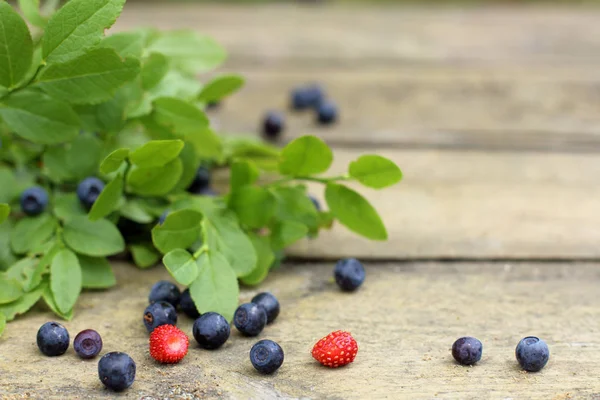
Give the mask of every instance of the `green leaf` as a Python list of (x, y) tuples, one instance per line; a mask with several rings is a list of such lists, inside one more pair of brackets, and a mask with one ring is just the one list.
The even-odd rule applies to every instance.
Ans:
[(56, 220), (49, 214), (44, 214), (34, 217), (26, 217), (20, 220), (16, 225), (11, 237), (11, 247), (15, 253), (20, 254), (25, 253), (34, 247), (43, 243), (49, 239), (55, 232), (57, 225)]
[(154, 140), (145, 144), (131, 153), (129, 158), (132, 163), (140, 167), (161, 167), (178, 157), (184, 146), (184, 142), (180, 140)]
[(160, 254), (156, 250), (152, 244), (137, 244), (129, 246), (135, 265), (141, 268), (147, 268), (156, 265), (160, 258)]
[(87, 177), (96, 174), (98, 166), (102, 156), (103, 148), (103, 142), (94, 135), (92, 134), (80, 134), (68, 145), (68, 149), (66, 153), (64, 162), (70, 170), (72, 176), (79, 180)]
[(14, 199), (15, 201), (20, 194), (20, 192), (17, 187), (18, 183), (13, 170), (4, 167), (0, 167), (0, 202), (7, 203), (11, 203)]
[(60, 193), (55, 195), (54, 202), (54, 212), (55, 216), (61, 220), (65, 220), (73, 216), (81, 216), (86, 217), (87, 211), (83, 207), (76, 194), (77, 193), (72, 193), (64, 194)]
[(67, 249), (63, 249), (56, 254), (52, 261), (50, 269), (51, 276), (50, 285), (51, 290), (58, 309), (61, 313), (68, 313), (73, 307), (82, 289), (82, 273), (80, 265), (76, 255), (71, 251)]
[(296, 176), (308, 176), (322, 173), (328, 170), (333, 160), (333, 155), (331, 149), (319, 138), (315, 136), (302, 136), (289, 143), (282, 151), (279, 166), (279, 170), (283, 175)]
[(30, 292), (25, 294), (17, 300), (13, 302), (4, 305), (0, 305), (0, 312), (6, 317), (6, 321), (11, 321), (17, 316), (25, 313), (35, 305), (42, 296), (42, 294), (47, 286), (46, 284), (42, 284)]
[(17, 259), (12, 251), (10, 247), (10, 237), (13, 230), (13, 223), (10, 219), (1, 224), (0, 225), (0, 271), (6, 270), (17, 261)]
[(281, 221), (274, 226), (272, 230), (272, 236), (271, 241), (273, 250), (282, 250), (297, 241), (307, 236), (308, 232), (308, 228), (303, 224), (295, 221), (291, 221)]
[(90, 51), (73, 60), (59, 64), (52, 64), (46, 68), (38, 79), (38, 86), (53, 97), (74, 104), (95, 104), (111, 99), (119, 88), (139, 74), (140, 68), (139, 60), (132, 58), (122, 60), (118, 54), (112, 49), (106, 48), (99, 48)]
[(380, 217), (377, 212), (368, 201), (356, 192), (342, 185), (330, 183), (326, 186), (325, 196), (327, 203), (332, 214), (345, 226), (349, 229), (367, 238), (374, 240), (385, 240), (388, 238), (386, 229)]
[(73, 309), (70, 309), (68, 312), (64, 313), (59, 309), (55, 299), (50, 288), (47, 286), (43, 293), (43, 297), (44, 301), (49, 308), (53, 312), (58, 316), (65, 320), (70, 321), (73, 317)]
[(259, 175), (259, 171), (255, 164), (248, 161), (239, 160), (232, 163), (231, 168), (231, 174), (230, 183), (231, 191), (234, 191), (238, 188), (244, 186), (253, 184), (258, 179)]
[(189, 287), (191, 296), (199, 312), (203, 314), (207, 312), (216, 312), (220, 314), (229, 321), (231, 321), (238, 304), (239, 292), (239, 288), (236, 275), (228, 263), (226, 258), (220, 253), (211, 251), (210, 253), (202, 253), (197, 261), (199, 272), (197, 279)]
[(142, 85), (144, 89), (148, 90), (154, 88), (165, 76), (169, 70), (169, 60), (162, 53), (151, 53), (147, 58), (143, 64), (141, 72)]
[(305, 225), (312, 231), (319, 227), (319, 215), (313, 203), (307, 195), (305, 187), (299, 186), (294, 187), (276, 187), (271, 190), (277, 200), (277, 206), (276, 215), (277, 219), (282, 220), (293, 221), (301, 223)]
[(141, 224), (145, 224), (153, 222), (156, 218), (150, 213), (146, 210), (139, 199), (132, 199), (127, 201), (124, 205), (120, 207), (119, 211), (122, 216), (133, 221)]
[(222, 158), (223, 152), (221, 140), (209, 127), (195, 132), (187, 134), (185, 138), (193, 147), (198, 157), (205, 159), (210, 159), (219, 160)]
[(26, 24), (17, 12), (6, 2), (2, 1), (0, 4), (0, 85), (10, 89), (17, 85), (28, 71), (32, 62), (33, 54), (33, 43), (30, 33)]
[(126, 0), (70, 0), (51, 17), (46, 27), (45, 33), (41, 41), (43, 58), (48, 63), (62, 63), (76, 58), (101, 41), (105, 30), (112, 26), (121, 12)]
[(209, 71), (220, 65), (226, 58), (225, 50), (215, 41), (211, 38), (207, 36), (201, 35), (193, 31), (175, 31), (163, 33), (149, 46), (149, 51), (161, 53), (169, 58), (173, 66), (190, 75)]
[(198, 274), (198, 268), (196, 261), (188, 251), (181, 249), (175, 249), (167, 253), (163, 258), (163, 263), (169, 272), (178, 283), (188, 286), (195, 280)]
[(88, 218), (93, 221), (100, 219), (106, 216), (116, 209), (123, 193), (123, 178), (121, 174), (117, 174), (104, 188), (94, 203), (89, 213)]
[(10, 207), (8, 204), (0, 203), (0, 224), (4, 222), (8, 217), (10, 214)]
[(120, 57), (125, 58), (130, 57), (139, 58), (142, 56), (144, 48), (145, 36), (142, 32), (139, 31), (135, 32), (119, 32), (106, 37), (97, 46), (114, 49), (118, 53)]
[(109, 174), (119, 169), (121, 165), (129, 155), (129, 149), (125, 148), (122, 148), (115, 150), (108, 155), (104, 159), (101, 163), (99, 168), (101, 173), (105, 174)]
[(240, 278), (241, 282), (246, 285), (254, 286), (260, 284), (267, 276), (271, 266), (275, 260), (275, 257), (271, 248), (269, 238), (265, 236), (259, 236), (255, 234), (248, 234), (251, 240), (257, 255), (257, 265), (251, 273), (245, 276)]
[(127, 183), (131, 192), (144, 196), (159, 196), (167, 194), (177, 183), (181, 176), (183, 171), (183, 167), (180, 159), (174, 159), (174, 160), (160, 167), (135, 167), (130, 170), (127, 176)]
[(0, 336), (2, 335), (5, 329), (6, 325), (6, 318), (4, 314), (2, 313), (0, 313)]
[(354, 178), (364, 185), (372, 188), (379, 189), (393, 185), (399, 182), (402, 178), (402, 173), (400, 169), (395, 163), (388, 159), (377, 155), (363, 155), (349, 165), (349, 175)]
[(171, 97), (163, 97), (154, 100), (154, 118), (160, 124), (170, 129), (175, 133), (182, 135), (194, 134), (208, 127), (209, 122), (204, 112), (194, 105), (186, 101)]
[(244, 276), (248, 274), (255, 268), (257, 260), (253, 245), (244, 231), (240, 227), (234, 214), (230, 212), (217, 212), (207, 215), (203, 222), (203, 227), (205, 235), (205, 239), (210, 249), (218, 251), (225, 256), (229, 264), (237, 276)]
[(155, 247), (160, 251), (165, 254), (177, 248), (186, 248), (195, 243), (200, 233), (200, 223), (203, 215), (193, 210), (185, 209), (169, 213), (163, 224), (155, 226), (152, 230), (152, 237)]
[(9, 269), (4, 273), (4, 277), (8, 280), (13, 280), (18, 282), (25, 291), (29, 291), (36, 286), (33, 283), (39, 284), (39, 282), (33, 282), (33, 277), (36, 267), (37, 262), (35, 258), (27, 257), (19, 260), (9, 267)]
[(22, 296), (23, 292), (20, 286), (17, 281), (13, 280), (6, 280), (0, 276), (0, 304), (4, 304), (12, 302), (16, 300)]
[(39, 0), (18, 0), (19, 6), (23, 14), (32, 25), (42, 28), (44, 28), (47, 22), (46, 18), (41, 15), (39, 8)]
[(72, 216), (65, 221), (63, 233), (63, 238), (68, 246), (78, 253), (95, 257), (100, 257), (112, 255), (122, 252), (125, 248), (125, 243), (118, 229), (110, 222), (106, 220), (90, 221), (87, 217), (77, 216)]
[(266, 225), (274, 214), (276, 203), (275, 197), (265, 188), (253, 186), (244, 186), (231, 193), (229, 199), (229, 206), (237, 215), (241, 223), (251, 228), (259, 228)]
[(185, 143), (185, 145), (179, 156), (183, 167), (183, 171), (181, 176), (176, 186), (172, 190), (172, 192), (184, 191), (189, 187), (195, 178), (198, 169), (201, 163), (201, 159), (195, 154), (194, 147), (189, 143)]
[(230, 95), (240, 89), (244, 84), (244, 79), (238, 75), (225, 75), (217, 77), (207, 84), (202, 90), (198, 98), (199, 101), (208, 102), (213, 102), (218, 101)]
[(79, 133), (80, 121), (77, 115), (67, 103), (52, 98), (42, 93), (31, 90), (24, 90), (13, 93), (0, 101), (0, 116), (8, 127), (21, 137), (35, 143), (50, 145), (66, 142), (74, 139)]
[(116, 285), (116, 279), (111, 266), (107, 259), (103, 258), (97, 258), (78, 255), (79, 263), (81, 267), (82, 277), (82, 287), (86, 289), (103, 289), (110, 288)]

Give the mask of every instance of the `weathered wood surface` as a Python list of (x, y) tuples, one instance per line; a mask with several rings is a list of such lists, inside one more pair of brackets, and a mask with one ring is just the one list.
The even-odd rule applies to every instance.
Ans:
[[(136, 383), (119, 397), (104, 389), (97, 377), (97, 362), (79, 360), (71, 348), (63, 357), (49, 358), (39, 355), (35, 341), (36, 328), (53, 316), (47, 311), (34, 312), (10, 324), (0, 343), (0, 398), (70, 399), (75, 398), (123, 398), (132, 399), (197, 398), (252, 399), (267, 398), (362, 399), (388, 398), (393, 399), (448, 398), (467, 399), (506, 398), (549, 399), (600, 398), (600, 359), (598, 355), (600, 324), (597, 283), (600, 276), (600, 265), (575, 263), (540, 264), (536, 263), (437, 263), (367, 264), (367, 281), (361, 290), (351, 295), (340, 292), (332, 281), (333, 264), (289, 265), (272, 274), (260, 289), (273, 291), (281, 300), (282, 312), (278, 320), (255, 339), (245, 338), (234, 332), (223, 349), (211, 352), (192, 346), (188, 355), (180, 365), (160, 366), (149, 357), (146, 331), (141, 321), (149, 287), (157, 280), (168, 276), (162, 268), (142, 272), (128, 265), (116, 265), (119, 287), (106, 293), (85, 293), (76, 309), (76, 319), (65, 324), (73, 336), (81, 329), (93, 328), (102, 333), (105, 351), (125, 351), (135, 359), (138, 369)], [(343, 369), (326, 370), (310, 358), (310, 348), (320, 337), (335, 329), (351, 330), (359, 343), (359, 352), (355, 363)], [(515, 344), (523, 337), (531, 334), (538, 335), (549, 342), (552, 359), (541, 373), (529, 374), (519, 371), (514, 356)], [(277, 340), (285, 350), (285, 363), (275, 375), (266, 377), (254, 372), (247, 356), (253, 343), (262, 338)], [(484, 359), (475, 367), (461, 367), (453, 361), (450, 351), (453, 340), (464, 335), (474, 335), (484, 343)], [(182, 316), (178, 325), (191, 336), (191, 321)], [(250, 299), (257, 291), (244, 290), (241, 301)]]

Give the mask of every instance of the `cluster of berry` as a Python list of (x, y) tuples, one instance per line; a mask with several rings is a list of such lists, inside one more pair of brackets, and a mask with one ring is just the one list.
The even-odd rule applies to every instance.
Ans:
[[(48, 204), (49, 199), (48, 192), (43, 188), (38, 186), (34, 186), (23, 191), (20, 198), (20, 204), (23, 212), (29, 216), (35, 216), (44, 212)], [(87, 177), (78, 184), (77, 191), (77, 195), (81, 203), (85, 209), (89, 210), (92, 206), (104, 188), (104, 182), (95, 177)]]

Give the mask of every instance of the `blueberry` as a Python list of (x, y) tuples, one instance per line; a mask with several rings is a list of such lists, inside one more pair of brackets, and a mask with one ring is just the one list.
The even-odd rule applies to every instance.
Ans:
[(196, 173), (194, 180), (188, 188), (188, 192), (193, 193), (197, 193), (210, 187), (211, 179), (211, 175), (210, 170), (204, 167), (199, 167)]
[(47, 356), (59, 356), (65, 353), (69, 346), (69, 340), (70, 342), (69, 334), (66, 328), (60, 324), (55, 322), (47, 322), (40, 327), (37, 334), (37, 344), (41, 352)]
[(144, 312), (143, 322), (149, 332), (152, 332), (155, 328), (159, 326), (168, 324), (172, 325), (176, 325), (177, 321), (177, 314), (175, 308), (169, 303), (164, 301), (160, 301), (152, 304), (147, 307)]
[(314, 197), (310, 195), (309, 194), (309, 199), (311, 200), (315, 207), (317, 211), (321, 211), (321, 206), (318, 200)]
[(103, 345), (102, 339), (96, 330), (86, 329), (77, 334), (77, 336), (75, 337), (73, 345), (76, 353), (82, 358), (87, 359), (93, 358), (101, 352)]
[(292, 92), (291, 105), (294, 110), (304, 110), (310, 108), (315, 108), (319, 106), (323, 101), (325, 96), (324, 92), (319, 85), (310, 85), (297, 88)]
[(472, 365), (476, 363), (481, 360), (482, 354), (482, 343), (478, 339), (471, 337), (462, 337), (455, 341), (452, 347), (452, 354), (455, 360), (459, 363), (465, 365)]
[(337, 107), (332, 101), (326, 101), (318, 106), (317, 111), (317, 121), (321, 124), (325, 125), (326, 124), (330, 124), (336, 121), (338, 117), (338, 111)]
[(550, 356), (548, 345), (542, 340), (536, 337), (530, 336), (522, 339), (516, 347), (516, 358), (520, 365), (525, 371), (532, 372), (537, 372), (544, 368), (548, 361)]
[(219, 314), (214, 312), (207, 312), (197, 319), (196, 320), (193, 325), (193, 334), (195, 339), (202, 348), (211, 350), (221, 347), (228, 339), (230, 335), (230, 326), (227, 320)]
[(354, 291), (360, 287), (364, 281), (365, 277), (365, 271), (361, 262), (353, 258), (343, 259), (337, 262), (334, 272), (335, 280), (339, 287), (344, 291)]
[(79, 184), (77, 188), (77, 194), (79, 199), (81, 203), (86, 209), (90, 209), (104, 188), (104, 182), (99, 179), (95, 177), (90, 177), (83, 179)]
[(216, 191), (209, 187), (202, 189), (195, 193), (196, 194), (202, 196), (214, 197), (218, 196), (218, 193)]
[(263, 121), (262, 130), (263, 135), (268, 139), (275, 139), (279, 137), (285, 127), (285, 120), (283, 114), (275, 111), (269, 111), (265, 116)]
[(162, 213), (158, 220), (158, 224), (161, 225), (163, 224), (167, 217), (169, 213), (169, 211), (167, 210)]
[(267, 324), (271, 323), (276, 319), (280, 312), (280, 305), (276, 297), (270, 293), (264, 292), (257, 295), (252, 298), (251, 302), (260, 306), (264, 308), (267, 316)]
[(178, 287), (174, 284), (168, 281), (163, 281), (158, 282), (154, 284), (150, 292), (149, 297), (149, 301), (152, 305), (152, 303), (164, 301), (169, 303), (176, 308), (179, 304), (181, 296), (181, 293)]
[(185, 289), (181, 295), (180, 302), (180, 307), (186, 315), (193, 319), (197, 319), (200, 315), (191, 296), (189, 289)]
[(252, 346), (250, 353), (250, 359), (252, 364), (256, 370), (264, 374), (272, 374), (283, 364), (284, 358), (284, 353), (281, 347), (276, 342), (269, 340), (261, 340)]
[(121, 391), (126, 389), (132, 385), (135, 379), (136, 371), (136, 365), (133, 359), (128, 354), (120, 352), (110, 352), (103, 356), (98, 363), (98, 372), (100, 380), (106, 387), (114, 391)]
[(20, 204), (23, 212), (27, 215), (31, 216), (35, 216), (41, 214), (45, 209), (48, 203), (48, 195), (45, 189), (36, 186), (26, 189), (21, 195), (20, 200)]
[(258, 336), (264, 328), (267, 322), (267, 315), (264, 308), (254, 303), (246, 303), (238, 307), (234, 315), (234, 324), (241, 333), (246, 336)]

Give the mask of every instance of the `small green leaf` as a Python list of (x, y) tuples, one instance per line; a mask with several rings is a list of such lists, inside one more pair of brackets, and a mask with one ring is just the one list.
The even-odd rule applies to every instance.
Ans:
[(192, 210), (185, 209), (169, 213), (163, 224), (155, 226), (152, 230), (152, 237), (155, 247), (164, 254), (178, 248), (186, 248), (195, 243), (199, 236), (200, 232), (200, 222), (202, 219), (202, 214)]
[(284, 186), (280, 187), (276, 187), (271, 190), (276, 197), (277, 203), (276, 217), (280, 220), (293, 221), (298, 222), (308, 227), (311, 231), (319, 228), (319, 215), (313, 203), (307, 195), (305, 187), (299, 186), (293, 187)]
[(153, 89), (166, 75), (169, 69), (169, 61), (162, 53), (151, 53), (147, 58), (143, 64), (141, 72), (142, 85), (145, 90)]
[(132, 57), (139, 58), (142, 56), (144, 49), (145, 36), (141, 31), (133, 32), (119, 32), (106, 37), (99, 43), (98, 47), (104, 47), (113, 49), (123, 58)]
[(79, 133), (81, 123), (77, 115), (67, 103), (52, 98), (42, 93), (31, 90), (23, 90), (14, 93), (0, 100), (0, 116), (8, 127), (21, 137), (34, 143), (50, 145), (66, 142), (74, 139)]
[(225, 75), (217, 77), (207, 84), (202, 90), (198, 98), (199, 101), (208, 102), (213, 102), (218, 101), (230, 95), (240, 89), (244, 84), (244, 79), (238, 75)]
[(38, 79), (38, 86), (53, 97), (74, 104), (96, 104), (111, 99), (119, 88), (139, 74), (140, 70), (139, 60), (132, 58), (122, 60), (118, 54), (112, 49), (106, 48), (99, 48), (90, 51), (73, 60), (60, 64), (53, 64), (46, 68)]
[(2, 313), (0, 313), (0, 336), (2, 335), (5, 329), (6, 325), (6, 318), (4, 314)]
[(307, 236), (308, 232), (308, 228), (304, 224), (294, 221), (284, 221), (279, 222), (273, 227), (272, 232), (271, 245), (274, 250), (282, 250), (297, 241)]
[(147, 224), (153, 222), (156, 218), (150, 213), (145, 209), (143, 205), (139, 199), (132, 199), (127, 201), (124, 205), (120, 207), (119, 211), (122, 216), (135, 222), (142, 224)]
[(50, 63), (63, 63), (76, 58), (101, 41), (105, 30), (112, 26), (121, 12), (126, 0), (70, 0), (50, 18), (41, 42), (43, 59)]
[(68, 168), (72, 176), (79, 180), (87, 177), (96, 174), (98, 166), (102, 156), (103, 150), (103, 142), (93, 134), (80, 134), (70, 143), (63, 162)]
[(211, 251), (210, 253), (202, 253), (197, 261), (199, 270), (198, 276), (189, 288), (191, 296), (199, 312), (203, 314), (207, 312), (215, 312), (220, 314), (229, 321), (231, 321), (238, 304), (239, 292), (239, 288), (236, 275), (228, 263), (226, 258), (220, 253)]
[(51, 310), (53, 312), (58, 316), (65, 320), (70, 321), (73, 317), (73, 309), (70, 309), (67, 313), (63, 313), (58, 307), (55, 299), (50, 288), (46, 287), (43, 294), (43, 298), (46, 304)]
[(33, 55), (33, 44), (31, 36), (27, 26), (25, 22), (17, 12), (6, 2), (2, 1), (0, 4), (0, 85), (10, 89), (17, 85), (28, 71), (32, 61)]
[(109, 174), (119, 169), (119, 168), (123, 162), (128, 157), (129, 153), (129, 149), (125, 148), (121, 148), (113, 151), (107, 156), (103, 160), (100, 165), (100, 172), (104, 174)]
[(167, 253), (163, 258), (163, 262), (166, 268), (176, 281), (183, 285), (189, 286), (196, 278), (198, 274), (198, 267), (195, 260), (190, 253), (183, 249), (175, 249)]
[(114, 273), (110, 264), (106, 258), (96, 258), (79, 255), (77, 255), (81, 267), (82, 277), (82, 287), (86, 289), (103, 289), (110, 288), (116, 285), (116, 279)]
[(180, 140), (154, 140), (145, 144), (131, 153), (129, 157), (132, 163), (140, 167), (148, 168), (151, 167), (161, 167), (178, 157), (184, 146), (184, 142)]
[(8, 304), (0, 305), (0, 313), (4, 314), (7, 321), (11, 321), (17, 316), (25, 313), (35, 305), (42, 296), (47, 284), (43, 283), (32, 291), (23, 295), (17, 300)]
[(77, 193), (72, 193), (64, 194), (60, 193), (55, 195), (54, 202), (54, 215), (61, 220), (65, 220), (73, 216), (86, 216), (87, 212), (83, 207), (76, 194)]
[(106, 216), (116, 209), (123, 193), (123, 177), (118, 173), (104, 188), (94, 203), (90, 211), (88, 216), (90, 220), (95, 221)]
[(29, 291), (29, 290), (38, 285), (32, 285), (32, 277), (36, 268), (37, 262), (35, 258), (29, 257), (25, 257), (27, 258), (22, 258), (9, 267), (7, 271), (4, 273), (4, 277), (8, 280), (13, 280), (18, 282), (25, 291)]
[(248, 234), (253, 244), (258, 259), (257, 264), (253, 271), (249, 274), (241, 278), (240, 279), (243, 284), (253, 286), (260, 284), (267, 276), (271, 266), (275, 259), (275, 257), (271, 248), (269, 238), (264, 236), (259, 236), (255, 234)]
[(141, 268), (148, 268), (156, 265), (160, 258), (160, 255), (157, 251), (152, 244), (135, 244), (130, 246), (130, 249), (135, 265)]
[(176, 185), (182, 174), (183, 170), (181, 159), (174, 159), (174, 160), (160, 167), (135, 167), (130, 170), (127, 176), (127, 183), (131, 192), (144, 196), (159, 196), (167, 194)]
[(342, 185), (330, 183), (326, 187), (325, 196), (327, 203), (332, 214), (344, 225), (349, 229), (367, 238), (374, 240), (387, 240), (387, 231), (380, 217), (377, 212), (368, 201), (356, 192)]
[(253, 186), (244, 186), (231, 193), (229, 199), (229, 206), (237, 215), (240, 222), (245, 225), (251, 228), (259, 228), (265, 226), (269, 222), (270, 218), (274, 215), (276, 203), (275, 197), (265, 188)]
[(52, 293), (58, 309), (63, 313), (68, 313), (73, 307), (81, 291), (82, 285), (82, 273), (80, 265), (76, 255), (71, 251), (67, 249), (63, 249), (56, 254), (53, 259), (50, 268), (51, 277), (50, 286)]
[(182, 135), (194, 134), (208, 127), (209, 122), (204, 112), (194, 105), (186, 101), (171, 97), (163, 97), (154, 100), (154, 118), (160, 124), (170, 129), (175, 133)]
[(302, 136), (289, 143), (282, 151), (279, 166), (280, 173), (284, 175), (295, 176), (308, 176), (322, 173), (328, 170), (333, 160), (333, 155), (331, 149), (319, 138), (315, 136)]
[(25, 253), (34, 247), (43, 243), (49, 239), (54, 233), (57, 225), (55, 219), (49, 214), (43, 214), (35, 217), (26, 217), (20, 220), (16, 225), (12, 235), (11, 236), (11, 247), (15, 253), (20, 254)]
[(201, 158), (219, 160), (222, 158), (223, 154), (222, 144), (219, 136), (217, 136), (209, 127), (196, 132), (187, 134), (185, 137), (186, 141), (190, 143), (194, 148), (196, 155)]
[(238, 188), (244, 186), (253, 184), (258, 179), (259, 175), (259, 171), (255, 164), (249, 161), (240, 160), (232, 162), (234, 163), (231, 166), (231, 174), (230, 183), (231, 191), (234, 191)]
[(39, 8), (39, 0), (18, 0), (19, 6), (23, 14), (32, 25), (42, 28), (44, 28), (47, 22), (46, 18), (41, 15)]
[(10, 206), (7, 204), (1, 203), (0, 206), (0, 224), (6, 220), (10, 214)]
[(18, 282), (14, 280), (7, 280), (0, 275), (0, 304), (4, 304), (12, 302), (16, 300), (24, 294)]
[(181, 176), (176, 186), (172, 190), (172, 192), (184, 191), (191, 185), (196, 176), (197, 171), (201, 163), (201, 159), (197, 156), (192, 145), (189, 143), (185, 143), (185, 145), (179, 156), (182, 163), (183, 171)]
[(125, 243), (118, 229), (110, 222), (106, 220), (91, 221), (86, 217), (76, 216), (72, 216), (65, 221), (63, 233), (63, 238), (68, 246), (78, 253), (95, 257), (100, 257), (112, 255), (122, 252), (125, 248)]
[(399, 182), (402, 178), (402, 173), (400, 169), (395, 163), (388, 159), (377, 155), (363, 155), (349, 165), (349, 174), (364, 185), (372, 188), (379, 189), (393, 185)]

